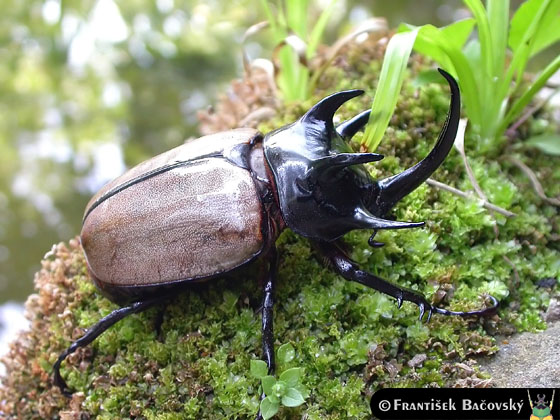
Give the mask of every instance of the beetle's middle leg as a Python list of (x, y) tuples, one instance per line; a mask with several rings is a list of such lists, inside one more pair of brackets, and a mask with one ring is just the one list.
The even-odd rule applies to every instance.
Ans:
[(433, 313), (437, 313), (445, 315), (470, 316), (488, 316), (493, 315), (497, 312), (498, 302), (494, 297), (489, 296), (492, 301), (492, 306), (480, 310), (470, 311), (452, 311), (436, 307), (430, 304), (422, 294), (407, 288), (401, 287), (368, 272), (360, 269), (358, 265), (348, 257), (337, 242), (314, 241), (314, 244), (317, 248), (328, 260), (332, 265), (335, 271), (348, 280), (354, 281), (396, 298), (399, 309), (403, 301), (409, 301), (416, 304), (419, 307), (420, 315), (419, 319), (422, 320), (427, 310), (427, 321), (429, 321)]
[(68, 388), (66, 383), (60, 374), (60, 367), (62, 362), (71, 354), (75, 352), (78, 348), (86, 346), (95, 340), (101, 334), (117, 322), (129, 315), (141, 312), (161, 302), (168, 300), (170, 296), (162, 296), (133, 303), (129, 305), (115, 310), (90, 327), (84, 335), (72, 343), (72, 345), (62, 352), (53, 366), (53, 379), (54, 385), (58, 386), (64, 395), (70, 397), (72, 394), (72, 390)]
[[(278, 264), (277, 251), (274, 244), (269, 252), (269, 263), (268, 272), (263, 287), (262, 318), (262, 341), (263, 357), (267, 365), (269, 375), (274, 375), (275, 369), (274, 334), (273, 333), (273, 311), (275, 287)], [(262, 420), (263, 418), (259, 410), (256, 420)], [(259, 399), (262, 400), (266, 397), (263, 391)]]
[(263, 355), (264, 359), (267, 364), (269, 374), (274, 374), (275, 368), (274, 340), (273, 329), (273, 311), (275, 287), (277, 268), (277, 252), (274, 246), (269, 252), (269, 269), (263, 287), (262, 318), (262, 341)]
[(157, 310), (156, 316), (154, 320), (154, 329), (156, 333), (156, 337), (159, 342), (163, 342), (164, 340), (162, 331), (162, 327), (164, 320), (165, 313), (167, 309), (168, 302), (166, 300)]

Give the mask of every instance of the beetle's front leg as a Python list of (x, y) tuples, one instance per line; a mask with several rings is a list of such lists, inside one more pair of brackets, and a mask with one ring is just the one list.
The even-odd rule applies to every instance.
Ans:
[[(267, 276), (264, 282), (263, 292), (262, 315), (262, 341), (263, 357), (268, 366), (268, 375), (274, 375), (275, 369), (274, 337), (273, 332), (273, 312), (275, 285), (277, 270), (277, 252), (274, 245), (269, 252), (269, 267)], [(262, 420), (262, 416), (259, 410), (256, 420)], [(263, 391), (260, 398), (261, 400), (266, 397)]]
[(420, 312), (419, 320), (422, 320), (426, 312), (428, 313), (427, 317), (427, 321), (429, 321), (433, 313), (438, 313), (444, 315), (471, 316), (471, 315), (482, 316), (488, 316), (493, 315), (497, 312), (498, 302), (494, 297), (488, 296), (492, 301), (492, 306), (484, 309), (464, 312), (460, 311), (452, 311), (441, 308), (435, 307), (429, 303), (423, 295), (413, 290), (398, 286), (390, 282), (365, 271), (360, 269), (358, 265), (347, 256), (337, 242), (314, 241), (314, 244), (317, 248), (328, 260), (332, 265), (335, 271), (348, 280), (354, 281), (396, 298), (399, 309), (404, 301), (409, 301), (418, 305)]

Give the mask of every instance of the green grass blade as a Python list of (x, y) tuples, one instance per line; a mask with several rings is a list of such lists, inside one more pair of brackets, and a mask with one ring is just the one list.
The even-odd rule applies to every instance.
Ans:
[(527, 63), (533, 49), (535, 38), (542, 21), (548, 10), (552, 4), (552, 0), (544, 0), (538, 9), (532, 21), (531, 21), (521, 39), (522, 40), (519, 46), (514, 52), (511, 64), (511, 68), (517, 73), (516, 84), (518, 86), (520, 82)]
[[(519, 87), (521, 79), (531, 53), (535, 35), (545, 13), (551, 4), (551, 0), (529, 0), (525, 5), (530, 2), (536, 9), (530, 20), (522, 21), (518, 20), (516, 26), (512, 23), (508, 42), (513, 52), (513, 56), (504, 78), (500, 78), (497, 97), (502, 98), (507, 98), (510, 91), (513, 78), (517, 75), (513, 92)], [(504, 127), (507, 123), (505, 118), (500, 124), (500, 127)], [(514, 19), (522, 12), (521, 8), (515, 14)], [(498, 129), (496, 133), (502, 132)]]
[(338, 0), (331, 0), (327, 6), (322, 12), (312, 30), (309, 37), (308, 41), (307, 58), (311, 58), (314, 54), (318, 46), (323, 34), (330, 17), (335, 9)]
[(418, 33), (418, 28), (410, 32), (400, 33), (393, 36), (389, 42), (384, 58), (377, 89), (372, 106), (372, 112), (366, 130), (364, 137), (364, 143), (370, 151), (374, 151), (379, 144), (385, 132), (395, 108), (398, 96), (404, 79), (407, 63)]
[(449, 40), (450, 44), (456, 48), (462, 48), (468, 39), (473, 29), (475, 23), (475, 19), (471, 18), (466, 18), (468, 19), (463, 19), (441, 28), (440, 31), (442, 36), (444, 36)]
[(418, 31), (418, 33), (414, 45), (414, 50), (419, 53), (428, 57), (441, 64), (448, 58), (444, 51), (443, 51), (439, 42), (441, 34), (438, 28), (430, 24), (421, 26), (417, 26), (406, 24), (401, 24), (398, 29), (398, 33), (405, 33), (414, 31)]
[[(458, 77), (467, 113), (472, 124), (478, 127), (482, 126), (482, 113), (481, 108), (480, 85), (475, 78), (475, 73), (471, 64), (467, 59), (461, 48), (468, 36), (467, 30), (471, 29), (474, 21), (470, 20), (461, 21), (447, 27), (445, 33), (432, 25), (427, 25), (417, 28), (419, 31), (414, 47), (417, 52), (429, 56), (440, 64), (445, 70)], [(401, 25), (398, 31), (409, 31), (416, 28), (410, 25)]]
[(532, 57), (543, 49), (551, 45), (560, 39), (560, 0), (551, 0), (538, 25), (532, 43), (532, 47), (530, 53), (530, 57)]
[[(550, 4), (540, 23), (537, 27), (530, 55), (533, 56), (545, 48), (556, 42), (560, 39), (560, 0), (553, 0)], [(513, 52), (517, 50), (523, 41), (523, 37), (529, 26), (536, 18), (538, 13), (545, 0), (529, 0), (524, 3), (518, 8), (511, 21), (510, 31), (508, 43)]]
[(521, 4), (512, 17), (510, 24), (510, 29), (508, 39), (508, 45), (514, 53), (521, 46), (524, 36), (533, 20), (534, 21), (537, 11), (545, 0), (528, 0)]
[(465, 4), (469, 7), (475, 18), (477, 25), (479, 38), (481, 46), (481, 54), (485, 72), (488, 77), (494, 74), (492, 58), (492, 48), (493, 42), (487, 15), (481, 0), (464, 0)]
[(276, 14), (274, 18), (277, 21), (278, 25), (281, 29), (281, 30), (284, 34), (284, 36), (287, 36), (289, 32), (286, 14), (284, 10), (284, 4), (283, 0), (276, 0)]
[(505, 62), (505, 56), (508, 38), (509, 10), (510, 3), (509, 0), (503, 0), (497, 1), (487, 0), (487, 8), (489, 25), (491, 29), (492, 43), (493, 77), (498, 77), (503, 74)]
[(459, 50), (447, 47), (444, 43), (444, 48), (452, 63), (459, 80), (459, 84), (461, 89), (463, 101), (465, 104), (468, 117), (472, 124), (477, 127), (477, 131), (479, 130), (483, 120), (482, 104), (481, 102), (482, 98), (480, 94), (480, 87), (475, 78), (473, 69), (463, 52)]
[(481, 59), (483, 67), (478, 70), (478, 87), (481, 98), (481, 102), (484, 106), (485, 110), (481, 115), (480, 127), (492, 131), (495, 125), (496, 115), (499, 109), (497, 105), (501, 100), (496, 97), (495, 93), (499, 88), (497, 79), (493, 76), (496, 74), (496, 66), (494, 62), (493, 47), (494, 43), (486, 9), (484, 7), (481, 0), (464, 0), (465, 4), (469, 7), (475, 18), (477, 25), (480, 48)]
[(270, 8), (267, 0), (261, 0), (260, 2), (268, 21), (275, 40), (277, 42), (284, 37), (280, 32), (279, 30), (278, 23), (275, 18)]
[(505, 106), (504, 105), (505, 98), (498, 95), (500, 88), (500, 79), (505, 69), (505, 61), (507, 46), (509, 18), (509, 0), (501, 0), (499, 1), (487, 0), (488, 21), (491, 32), (491, 39), (492, 43), (491, 47), (492, 73), (488, 81), (489, 91), (490, 95), (487, 99), (488, 111), (484, 112), (485, 120), (482, 124), (487, 128), (484, 130), (489, 132), (488, 136), (493, 137), (496, 128), (502, 120)]
[(499, 132), (503, 132), (523, 110), (530, 102), (539, 90), (545, 85), (547, 81), (554, 73), (560, 69), (560, 56), (557, 56), (541, 73), (532, 84), (511, 107), (507, 113), (498, 131)]
[(284, 46), (279, 53), (280, 67), (278, 77), (279, 86), (284, 95), (284, 100), (288, 101), (297, 100), (298, 74), (299, 60), (296, 53), (288, 46)]
[(447, 54), (442, 48), (443, 39), (449, 48), (461, 49), (472, 31), (475, 21), (474, 19), (470, 18), (455, 22), (442, 28), (437, 28), (430, 24), (419, 27), (407, 24), (401, 24), (398, 29), (398, 32), (408, 32), (418, 28), (420, 30), (414, 46), (414, 50), (433, 59), (448, 71), (452, 71), (452, 65)]
[(303, 39), (307, 39), (307, 15), (309, 0), (285, 0), (286, 9), (285, 11), (286, 15), (286, 19), (288, 27), (298, 36)]

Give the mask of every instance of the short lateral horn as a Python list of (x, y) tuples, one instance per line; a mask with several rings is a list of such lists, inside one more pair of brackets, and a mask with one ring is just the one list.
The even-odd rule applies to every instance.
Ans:
[(336, 127), (337, 132), (344, 140), (348, 140), (352, 138), (358, 131), (366, 125), (369, 119), (371, 113), (371, 109), (364, 111), (350, 119), (343, 122)]
[(352, 98), (362, 95), (365, 91), (357, 89), (355, 90), (348, 90), (335, 93), (323, 99), (313, 106), (301, 119), (302, 123), (310, 120), (323, 121), (332, 125), (332, 121), (334, 114), (341, 105)]

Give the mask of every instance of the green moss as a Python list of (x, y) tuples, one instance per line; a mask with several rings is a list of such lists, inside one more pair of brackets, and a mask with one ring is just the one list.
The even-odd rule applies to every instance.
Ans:
[[(304, 367), (303, 385), (311, 391), (305, 405), (295, 408), (281, 408), (277, 418), (341, 419), (369, 417), (368, 396), (381, 387), (476, 385), (484, 380), (473, 359), (497, 351), (492, 334), (509, 331), (539, 330), (546, 327), (540, 315), (550, 299), (548, 291), (534, 286), (539, 279), (558, 276), (560, 261), (557, 210), (543, 203), (533, 192), (524, 176), (504, 161), (481, 156), (470, 138), (465, 139), (474, 173), (491, 201), (518, 214), (513, 218), (495, 217), (477, 203), (424, 185), (405, 198), (393, 212), (398, 220), (426, 220), (425, 229), (380, 232), (377, 239), (386, 243), (385, 248), (373, 249), (366, 244), (371, 232), (353, 232), (345, 238), (352, 250), (352, 257), (369, 272), (420, 292), (439, 305), (458, 310), (472, 310), (484, 305), (483, 293), (491, 293), (502, 300), (500, 314), (490, 320), (434, 316), (428, 325), (418, 322), (418, 307), (406, 302), (399, 311), (393, 299), (338, 277), (320, 262), (306, 240), (286, 230), (277, 241), (280, 262), (274, 319), (276, 344), (292, 343), (296, 355), (287, 367)], [(60, 245), (36, 278), (40, 294), (28, 304), (33, 321), (32, 330), (13, 351), (1, 392), (2, 410), (19, 419), (60, 418), (63, 411), (104, 419), (132, 417), (150, 419), (254, 418), (259, 404), (259, 381), (250, 374), (250, 360), (261, 359), (260, 306), (261, 293), (256, 279), (262, 270), (256, 266), (237, 278), (221, 280), (178, 296), (166, 306), (160, 335), (154, 329), (158, 308), (127, 318), (103, 334), (90, 347), (80, 350), (63, 364), (62, 372), (70, 387), (82, 393), (71, 406), (51, 385), (49, 374), (58, 354), (87, 327), (117, 307), (97, 293), (87, 275), (80, 247), (74, 242), (69, 249)], [(445, 87), (436, 84), (415, 88), (406, 80), (392, 124), (378, 151), (387, 158), (367, 167), (377, 179), (397, 172), (417, 162), (429, 152), (445, 119), (449, 99)], [(336, 90), (365, 86), (366, 96), (352, 101), (339, 112), (341, 121), (370, 106), (379, 62), (364, 62), (365, 46), (349, 49), (345, 68), (329, 68), (315, 97), (306, 104), (294, 104), (260, 127), (263, 132), (292, 121), (319, 97)], [(466, 191), (471, 188), (459, 155), (453, 150), (434, 178)], [(524, 157), (531, 166), (551, 175), (542, 180), (546, 190), (559, 193), (558, 159), (537, 155)], [(426, 354), (424, 363), (408, 365), (416, 354)], [(467, 376), (456, 364), (475, 366)], [(414, 62), (410, 80), (422, 65)], [(353, 144), (358, 149), (361, 135), (356, 135)]]

